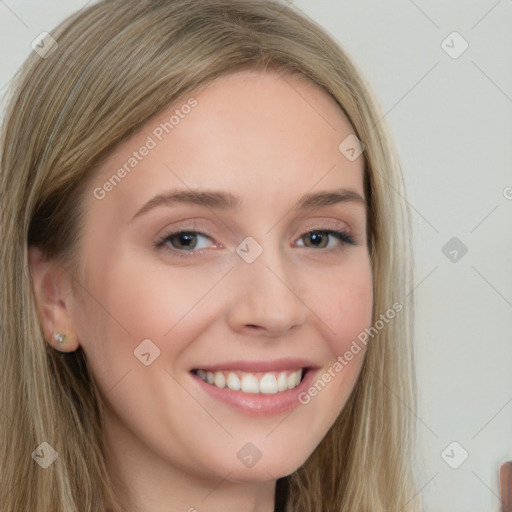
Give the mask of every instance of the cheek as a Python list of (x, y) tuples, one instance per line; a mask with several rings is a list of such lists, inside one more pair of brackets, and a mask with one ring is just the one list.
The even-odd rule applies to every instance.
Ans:
[[(210, 269), (206, 271), (179, 268), (171, 269), (163, 265), (154, 268), (135, 263), (131, 265), (128, 261), (125, 266), (117, 266), (111, 278), (108, 302), (117, 311), (119, 320), (127, 327), (133, 337), (137, 338), (153, 336), (157, 339), (171, 339), (175, 331), (179, 330), (182, 325), (191, 324), (201, 311), (203, 316), (206, 310), (214, 308), (216, 303), (212, 298), (216, 293), (215, 287), (229, 268)], [(144, 268), (147, 270), (133, 273), (133, 268)]]
[(358, 283), (353, 286), (343, 289), (337, 297), (334, 303), (335, 311), (328, 311), (333, 314), (328, 320), (332, 328), (336, 335), (329, 338), (334, 353), (339, 354), (347, 350), (352, 341), (356, 339), (365, 329), (371, 325), (373, 301), (372, 288), (372, 284), (370, 280), (368, 283)]
[(315, 293), (310, 299), (315, 306), (314, 311), (319, 313), (316, 320), (317, 330), (322, 333), (325, 350), (325, 365), (320, 369), (316, 380), (303, 398), (302, 403), (307, 404), (311, 400), (315, 401), (319, 410), (323, 410), (328, 417), (327, 425), (333, 422), (348, 398), (358, 378), (366, 351), (366, 344), (360, 341), (360, 337), (371, 324), (373, 305), (373, 284), (370, 260), (363, 257), (347, 271), (346, 267), (330, 277), (332, 278), (322, 287), (315, 287)]
[(340, 272), (338, 276), (333, 275), (331, 279), (326, 282), (323, 287), (317, 288), (311, 302), (314, 306), (314, 311), (318, 313), (319, 321), (323, 326), (324, 338), (331, 352), (336, 356), (344, 353), (363, 331), (371, 325), (373, 304), (373, 287), (371, 267), (369, 261), (363, 260), (351, 270)]
[(228, 271), (229, 267), (208, 268), (207, 272), (196, 269), (175, 268), (171, 270), (168, 266), (143, 263), (136, 254), (128, 256), (105, 255), (97, 260), (102, 262), (91, 269), (87, 283), (88, 292), (84, 297), (85, 303), (81, 313), (82, 341), (87, 351), (98, 355), (98, 360), (113, 359), (111, 364), (119, 366), (133, 360), (133, 352), (143, 340), (150, 339), (163, 354), (175, 356), (189, 344), (194, 331), (198, 336), (202, 321), (215, 317), (220, 301), (211, 299), (214, 294), (217, 298), (215, 287)]

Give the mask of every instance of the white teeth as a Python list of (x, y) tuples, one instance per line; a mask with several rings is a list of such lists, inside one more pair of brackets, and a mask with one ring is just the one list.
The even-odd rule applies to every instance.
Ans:
[(291, 389), (297, 385), (298, 383), (297, 376), (300, 381), (300, 375), (297, 374), (297, 372), (295, 372), (289, 375), (287, 380), (288, 388)]
[(258, 380), (254, 375), (250, 374), (244, 374), (241, 381), (241, 390), (246, 393), (259, 393), (259, 385)]
[[(232, 372), (231, 371), (228, 375), (227, 382), (227, 387), (232, 390), (238, 391), (241, 387), (241, 383), (240, 380), (236, 374)], [(221, 372), (216, 372), (219, 373), (223, 373)]]
[(277, 380), (275, 376), (271, 373), (266, 373), (261, 380), (259, 384), (259, 392), (266, 394), (274, 394), (278, 392)]
[(221, 371), (214, 372), (201, 370), (197, 370), (196, 373), (201, 379), (222, 389), (227, 387), (231, 390), (255, 394), (273, 394), (295, 388), (300, 383), (302, 376), (302, 368), (291, 373), (285, 371), (281, 372), (268, 372), (258, 377), (255, 374), (246, 372), (236, 372), (231, 371), (227, 372)]
[(223, 373), (221, 372), (217, 372), (214, 374), (214, 378), (213, 382), (216, 386), (220, 388), (224, 388), (226, 384), (226, 379)]
[(288, 389), (288, 379), (286, 373), (282, 372), (279, 375), (277, 379), (277, 385), (278, 391), (283, 391)]

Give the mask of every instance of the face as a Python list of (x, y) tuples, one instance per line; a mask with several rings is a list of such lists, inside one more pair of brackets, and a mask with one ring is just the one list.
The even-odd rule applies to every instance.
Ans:
[(69, 311), (74, 330), (108, 407), (105, 428), (106, 442), (117, 460), (137, 454), (137, 465), (217, 481), (227, 475), (234, 482), (263, 481), (289, 474), (302, 465), (331, 427), (352, 391), (363, 361), (363, 349), (337, 372), (332, 366), (371, 321), (372, 279), (366, 229), (366, 210), (363, 183), (363, 157), (349, 160), (337, 147), (353, 130), (334, 101), (323, 90), (301, 78), (246, 70), (226, 76), (160, 114), (113, 152), (97, 171), (87, 191), (79, 255), (83, 268)]

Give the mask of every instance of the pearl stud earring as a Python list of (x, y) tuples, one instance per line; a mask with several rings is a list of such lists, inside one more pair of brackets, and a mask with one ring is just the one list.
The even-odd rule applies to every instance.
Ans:
[(54, 339), (57, 343), (61, 344), (64, 343), (66, 336), (65, 334), (61, 333), (57, 333), (55, 334), (54, 335)]

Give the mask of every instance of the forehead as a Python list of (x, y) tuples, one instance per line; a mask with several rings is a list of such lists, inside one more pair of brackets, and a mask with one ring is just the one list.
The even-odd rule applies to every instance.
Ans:
[[(207, 188), (229, 190), (238, 195), (271, 205), (304, 193), (316, 187), (320, 189), (345, 187), (363, 193), (363, 157), (350, 161), (339, 151), (338, 146), (353, 130), (334, 99), (318, 86), (299, 76), (273, 72), (241, 71), (218, 79), (203, 89), (185, 97), (150, 120), (135, 134), (117, 148), (99, 168), (94, 180), (95, 187), (112, 182), (101, 207), (125, 205), (127, 210), (134, 210), (153, 195), (164, 192), (164, 188), (203, 189)], [(121, 174), (121, 179), (114, 177)]]

